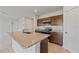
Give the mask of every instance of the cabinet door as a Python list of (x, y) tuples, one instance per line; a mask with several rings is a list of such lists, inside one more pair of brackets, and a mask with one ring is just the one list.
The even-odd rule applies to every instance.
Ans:
[[(63, 35), (64, 33), (63, 37), (64, 47), (70, 51), (71, 52), (79, 52), (79, 51), (76, 51), (77, 48), (75, 48), (75, 42), (77, 39), (76, 40), (77, 35), (76, 37), (77, 31), (76, 27), (77, 17), (77, 8), (71, 10), (70, 11), (64, 12), (64, 19), (63, 24), (64, 24), (63, 28), (64, 30)], [(76, 43), (78, 43), (77, 41)], [(65, 10), (65, 9), (64, 8), (64, 10)], [(78, 46), (77, 45), (77, 47), (78, 47)]]
[(37, 26), (39, 26), (43, 25), (43, 19), (38, 19), (37, 22)]
[(58, 18), (58, 22), (57, 20), (58, 25), (63, 25), (63, 15), (59, 15)]
[(54, 16), (52, 17), (51, 18), (51, 25), (58, 25), (58, 16)]
[(42, 40), (40, 44), (40, 53), (48, 53), (48, 39), (44, 39), (46, 40)]
[(39, 26), (45, 25), (49, 25), (51, 22), (49, 16), (48, 18), (38, 19), (37, 24)]
[(63, 25), (63, 15), (59, 15), (57, 16), (51, 17), (51, 25)]
[(50, 37), (49, 38), (49, 42), (57, 44), (62, 46), (63, 44), (63, 33), (61, 32), (52, 32)]

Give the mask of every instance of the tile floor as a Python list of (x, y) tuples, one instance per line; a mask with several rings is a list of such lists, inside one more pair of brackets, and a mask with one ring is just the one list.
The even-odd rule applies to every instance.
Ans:
[(48, 41), (48, 53), (70, 53), (68, 51), (61, 46), (57, 45), (53, 43), (49, 43)]

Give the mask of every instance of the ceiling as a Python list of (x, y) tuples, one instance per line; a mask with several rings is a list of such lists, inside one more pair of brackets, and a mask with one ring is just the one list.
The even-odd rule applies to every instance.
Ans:
[[(33, 17), (35, 14), (38, 15), (42, 15), (50, 12), (54, 12), (58, 10), (61, 10), (62, 8), (62, 6), (0, 6), (0, 14), (2, 14), (16, 18), (23, 17), (27, 17), (25, 16), (29, 17)], [(35, 13), (35, 12), (36, 12), (37, 13)]]

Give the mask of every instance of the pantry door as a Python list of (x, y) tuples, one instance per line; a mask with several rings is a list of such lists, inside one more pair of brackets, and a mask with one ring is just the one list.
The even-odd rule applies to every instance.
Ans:
[(65, 11), (63, 13), (64, 15), (63, 19), (64, 17), (63, 26), (63, 31), (64, 29), (63, 34), (64, 34), (63, 37), (63, 44), (64, 48), (65, 48), (71, 52), (75, 52), (79, 52), (79, 51), (77, 51), (78, 47), (76, 48), (75, 46), (79, 46), (75, 43), (79, 43), (77, 39), (77, 24), (78, 22), (77, 21), (79, 17), (77, 13), (78, 13), (79, 9), (78, 7), (72, 8), (71, 10), (68, 6), (69, 10), (67, 11), (64, 10), (67, 8), (64, 7), (63, 11)]

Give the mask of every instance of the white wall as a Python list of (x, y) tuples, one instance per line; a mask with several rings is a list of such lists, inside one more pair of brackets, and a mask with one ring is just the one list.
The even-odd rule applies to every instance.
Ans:
[(5, 17), (3, 18), (1, 15), (0, 18), (0, 36), (6, 35), (8, 31), (9, 33), (11, 30), (11, 26), (10, 19), (9, 19)]
[(0, 50), (7, 47), (11, 44), (11, 40), (8, 34), (8, 32), (11, 32), (11, 21), (12, 19), (8, 17), (4, 16), (1, 16), (0, 14)]
[(11, 23), (12, 27), (11, 25), (12, 29), (12, 32), (16, 32), (19, 31), (19, 27), (20, 21), (18, 19), (14, 19), (13, 21), (12, 19), (12, 25)]

